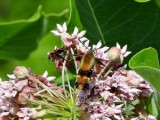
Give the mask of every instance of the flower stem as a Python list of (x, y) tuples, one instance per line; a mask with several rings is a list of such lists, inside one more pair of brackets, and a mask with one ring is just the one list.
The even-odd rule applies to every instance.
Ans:
[(57, 98), (57, 95), (50, 89), (48, 88), (50, 87), (48, 87), (37, 79), (29, 75), (28, 78), (38, 83), (44, 88), (45, 88), (50, 95), (53, 96), (53, 93)]
[(72, 54), (74, 61), (76, 71), (76, 75), (78, 73), (78, 69), (76, 61), (74, 54), (74, 52), (72, 48), (70, 48), (70, 50)]
[(108, 66), (109, 66), (110, 62), (108, 62), (101, 71), (99, 75), (98, 74), (97, 79), (99, 79), (99, 78)]
[(105, 77), (107, 77), (110, 72), (111, 72), (112, 68), (112, 66), (106, 73), (104, 76)]

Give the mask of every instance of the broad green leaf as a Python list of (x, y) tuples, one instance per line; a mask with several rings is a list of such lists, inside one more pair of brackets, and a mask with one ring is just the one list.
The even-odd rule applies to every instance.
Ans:
[[(40, 24), (43, 22), (41, 18), (41, 12), (42, 14), (41, 7), (38, 8), (38, 9), (32, 17), (27, 20), (22, 20), (10, 22), (4, 23), (0, 23), (0, 57), (1, 59), (5, 59), (9, 58), (9, 59), (13, 58), (17, 58), (22, 59), (26, 58), (26, 54), (28, 55), (31, 51), (35, 49), (37, 45), (38, 39), (43, 33), (43, 24)], [(32, 29), (33, 31), (29, 30)]]
[[(49, 15), (44, 13), (42, 15), (42, 10), (40, 6), (37, 11), (35, 13), (31, 18), (25, 20), (21, 20), (10, 22), (0, 23), (0, 59), (8, 60), (13, 59), (20, 59), (20, 60), (24, 59), (28, 57), (29, 53), (37, 48), (38, 42), (46, 32), (50, 31), (53, 28), (49, 27), (49, 24), (50, 23), (51, 23), (51, 19), (53, 23), (60, 21), (60, 17), (67, 13), (68, 13), (68, 11), (64, 11), (63, 13), (59, 15), (57, 14), (53, 14)], [(50, 24), (51, 25), (53, 25), (54, 24)]]
[[(133, 0), (75, 0), (79, 15), (82, 26), (87, 30), (87, 35), (86, 35), (91, 41), (91, 43), (97, 43), (97, 41), (102, 40), (103, 44), (109, 42), (110, 46), (116, 44), (114, 43), (118, 42), (123, 45), (128, 44), (129, 49), (134, 53), (135, 53), (142, 49), (143, 48), (148, 47), (150, 46), (155, 48), (160, 51), (160, 46), (159, 48), (160, 43), (159, 39), (160, 29), (160, 9), (157, 5), (154, 0), (150, 1), (151, 2), (141, 3), (136, 2)], [(72, 11), (74, 11), (76, 7), (72, 7)], [(70, 18), (74, 20), (74, 17)], [(76, 15), (71, 15), (74, 16)]]
[(129, 63), (130, 68), (137, 72), (140, 75), (146, 80), (158, 91), (160, 91), (160, 72), (159, 65), (158, 56), (156, 50), (152, 48), (148, 48), (146, 49), (145, 49), (141, 51), (131, 58), (131, 59)]
[(159, 114), (160, 110), (159, 107), (160, 109), (159, 104), (159, 99), (157, 102), (157, 95), (159, 94), (155, 94), (158, 92), (154, 90), (154, 94), (150, 95), (148, 99), (145, 99), (143, 103), (144, 103), (144, 106), (146, 106), (145, 109), (146, 112), (147, 110), (149, 114), (154, 115), (157, 119), (158, 120), (160, 119), (160, 115)]
[[(160, 95), (159, 93), (157, 94), (157, 91), (154, 91), (155, 93), (151, 99), (151, 103), (149, 104), (149, 113), (157, 117), (157, 119), (160, 119), (159, 111), (160, 112), (160, 103), (159, 102), (160, 102), (160, 99), (157, 99), (157, 97), (159, 97)], [(158, 96), (157, 96), (158, 95)]]
[(150, 0), (134, 0), (137, 2), (148, 2), (152, 0)]
[(77, 8), (75, 5), (75, 0), (70, 0), (70, 5), (71, 9), (70, 7), (71, 12), (70, 10), (69, 25), (68, 23), (69, 28), (69, 32), (72, 33), (75, 26), (79, 28), (77, 29), (83, 30), (83, 29), (79, 16)]
[(149, 47), (149, 48), (144, 49), (139, 52), (135, 55), (134, 55), (130, 61), (129, 65), (132, 65), (129, 67), (135, 67), (139, 66), (137, 67), (142, 66), (147, 66), (159, 69), (159, 64), (158, 55), (157, 51), (153, 48)]

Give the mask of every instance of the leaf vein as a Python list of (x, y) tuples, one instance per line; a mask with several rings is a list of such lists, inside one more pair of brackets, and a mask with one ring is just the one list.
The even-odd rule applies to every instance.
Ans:
[(98, 3), (95, 7), (92, 8), (95, 9), (105, 1), (103, 0), (102, 1)]
[(130, 47), (130, 49), (137, 44), (143, 41), (152, 33), (155, 28), (157, 24), (158, 10), (158, 8), (155, 14), (155, 19), (153, 23), (153, 25), (149, 32), (146, 34), (145, 34), (144, 38), (143, 38)]
[(125, 24), (131, 21), (137, 16), (138, 16), (139, 12), (141, 9), (143, 5), (137, 10), (137, 11), (133, 17), (128, 19), (129, 20), (127, 20), (116, 26), (105, 32), (104, 31), (104, 35), (118, 28), (119, 27), (120, 27)]
[(91, 4), (89, 0), (87, 0), (88, 4), (94, 19), (98, 30), (102, 39), (103, 44), (105, 44), (105, 40), (102, 32), (98, 22), (96, 18), (96, 16), (93, 9)]
[(103, 27), (109, 23), (116, 15), (125, 9), (130, 2), (129, 0), (126, 5), (125, 5), (114, 14), (110, 17), (106, 23), (101, 26), (102, 30), (103, 28)]

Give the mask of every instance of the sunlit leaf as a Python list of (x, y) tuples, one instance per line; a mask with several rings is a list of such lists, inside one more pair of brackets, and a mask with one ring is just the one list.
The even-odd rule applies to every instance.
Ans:
[(151, 48), (146, 48), (148, 49), (145, 49), (141, 51), (134, 56), (132, 58), (129, 63), (130, 68), (137, 72), (140, 75), (146, 80), (158, 91), (160, 91), (160, 86), (159, 88), (160, 82), (160, 71), (159, 66), (158, 55), (155, 49)]
[(134, 0), (137, 2), (148, 2), (152, 0), (150, 0)]

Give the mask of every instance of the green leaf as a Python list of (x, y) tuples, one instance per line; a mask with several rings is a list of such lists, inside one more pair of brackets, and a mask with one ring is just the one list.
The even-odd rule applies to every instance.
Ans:
[(125, 108), (124, 113), (126, 116), (130, 116), (134, 114), (135, 113), (131, 110), (134, 110), (136, 108), (134, 106), (130, 104), (126, 104), (124, 110)]
[(154, 94), (151, 99), (151, 103), (148, 104), (149, 106), (148, 110), (150, 114), (151, 114), (157, 117), (157, 119), (160, 117), (159, 112), (160, 112), (159, 105), (159, 99), (157, 102), (156, 97), (158, 97)]
[(132, 58), (130, 61), (130, 65), (133, 67), (142, 66), (147, 66), (159, 69), (159, 64), (158, 55), (157, 51), (153, 48), (149, 47), (149, 48), (144, 49), (139, 52), (134, 56)]
[(134, 0), (137, 2), (148, 2), (152, 0), (150, 0)]
[(79, 16), (77, 8), (75, 5), (75, 0), (70, 0), (70, 8), (71, 6), (70, 11), (71, 9), (70, 13), (69, 22), (68, 21), (69, 31), (70, 33), (74, 31), (73, 30), (75, 26), (79, 28), (77, 29), (83, 30), (83, 29)]
[[(63, 11), (61, 14), (45, 14), (42, 10), (41, 5), (31, 18), (25, 20), (21, 20), (10, 22), (6, 22), (0, 23), (0, 59), (7, 60), (18, 59), (22, 60), (27, 58), (30, 53), (37, 48), (39, 40), (41, 40), (41, 39), (45, 33), (50, 31), (53, 27), (49, 27), (54, 23), (56, 26), (55, 22), (61, 21), (60, 20), (60, 18), (69, 12), (68, 11), (68, 10)], [(51, 23), (52, 20), (52, 24), (49, 23)]]
[[(80, 19), (83, 28), (87, 30), (87, 34), (86, 35), (91, 41), (91, 43), (97, 43), (97, 41), (102, 40), (103, 44), (109, 42), (110, 45), (115, 45), (116, 41), (123, 45), (128, 44), (129, 49), (134, 53), (135, 53), (142, 49), (143, 48), (151, 46), (157, 49), (158, 50), (160, 50), (159, 44), (160, 44), (159, 38), (160, 30), (160, 10), (154, 0), (150, 1), (151, 2), (141, 3), (136, 2), (133, 0), (75, 0), (76, 2), (77, 3), (71, 6), (77, 6)], [(70, 19), (74, 20), (75, 15), (71, 15), (74, 16)], [(72, 7), (72, 11), (75, 10), (75, 7)]]
[[(4, 23), (0, 23), (0, 58), (3, 59), (10, 59), (12, 58), (25, 59), (27, 53), (27, 55), (36, 48), (37, 44), (38, 37), (40, 37), (43, 33), (42, 25), (41, 23), (43, 22), (41, 18), (42, 11), (40, 6), (38, 9), (32, 17), (27, 20), (21, 20), (10, 22)], [(30, 30), (32, 29), (33, 31)]]
[(130, 68), (137, 72), (140, 75), (146, 80), (158, 91), (160, 91), (160, 86), (159, 88), (160, 82), (160, 72), (159, 65), (158, 56), (156, 50), (153, 48), (147, 48), (141, 51), (131, 58), (131, 59), (129, 63)]

